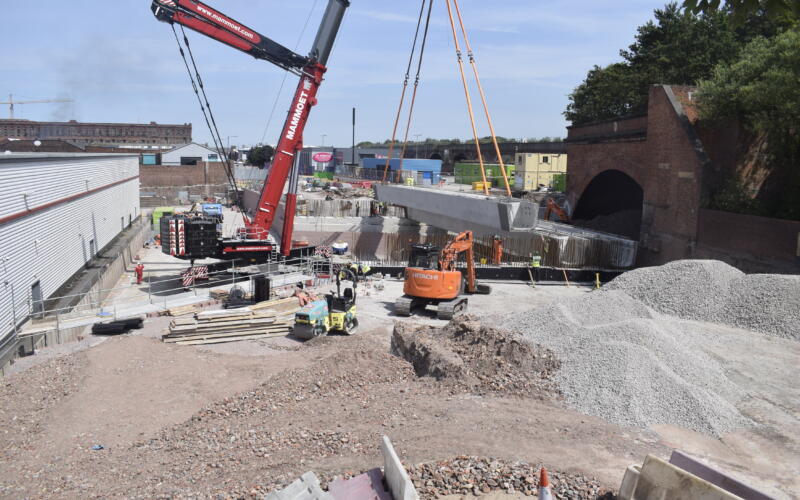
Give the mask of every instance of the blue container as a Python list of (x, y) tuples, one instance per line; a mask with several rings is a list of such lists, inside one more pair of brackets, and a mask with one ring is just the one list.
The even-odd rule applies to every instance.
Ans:
[[(442, 166), (442, 160), (414, 159), (404, 159), (402, 162), (402, 170), (415, 171), (423, 171), (440, 173)], [(386, 165), (386, 159), (374, 158), (365, 158), (361, 160), (363, 168), (373, 168), (384, 169)], [(395, 171), (401, 169), (401, 162), (399, 158), (394, 158), (390, 160), (390, 169)]]

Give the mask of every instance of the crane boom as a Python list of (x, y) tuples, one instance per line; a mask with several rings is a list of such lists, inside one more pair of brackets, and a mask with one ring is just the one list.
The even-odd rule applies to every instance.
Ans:
[(14, 119), (14, 108), (15, 104), (29, 104), (52, 103), (66, 103), (75, 102), (71, 99), (66, 98), (60, 99), (50, 99), (36, 100), (16, 101), (13, 99), (13, 95), (9, 95), (9, 101), (0, 102), (0, 105), (9, 105), (9, 119)]
[[(303, 146), (303, 133), (312, 107), (317, 104), (316, 96), (326, 70), (326, 65), (345, 12), (350, 4), (349, 0), (329, 0), (327, 7), (309, 56), (301, 56), (237, 21), (196, 0), (154, 0), (151, 9), (159, 21), (180, 24), (259, 59), (268, 61), (286, 70), (299, 75), (300, 79), (276, 151), (269, 173), (263, 186), (256, 212), (251, 220), (245, 219), (247, 240), (268, 241), (277, 210), (287, 181), (295, 166), (286, 199), (280, 251), (285, 255), (289, 255), (292, 245), (291, 237), (296, 206), (296, 161)], [(223, 242), (223, 257), (239, 252), (250, 253), (258, 248), (271, 249), (269, 245), (250, 244), (238, 246), (230, 242)]]

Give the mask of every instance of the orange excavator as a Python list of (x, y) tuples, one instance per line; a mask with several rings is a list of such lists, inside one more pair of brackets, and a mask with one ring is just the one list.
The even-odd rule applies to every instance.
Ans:
[[(489, 294), (491, 290), (490, 286), (478, 284), (476, 280), (473, 233), (469, 230), (459, 234), (439, 252), (438, 248), (430, 244), (412, 244), (409, 266), (405, 270), (404, 295), (395, 301), (395, 313), (400, 316), (410, 316), (413, 310), (419, 307), (436, 306), (438, 319), (451, 319), (456, 315), (466, 313), (468, 301), (464, 293), (477, 294)], [(455, 267), (461, 253), (465, 254), (466, 266), (466, 274)]]
[(567, 213), (562, 207), (557, 204), (553, 198), (546, 198), (546, 209), (544, 215), (544, 220), (549, 221), (552, 213), (555, 213), (561, 220), (561, 222), (567, 223), (571, 222), (569, 215)]

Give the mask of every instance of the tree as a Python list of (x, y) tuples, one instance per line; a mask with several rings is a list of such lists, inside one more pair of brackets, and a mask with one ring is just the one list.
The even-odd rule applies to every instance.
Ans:
[(714, 122), (721, 122), (735, 119), (756, 133), (766, 134), (768, 147), (770, 168), (778, 173), (775, 183), (779, 183), (783, 196), (773, 196), (769, 204), (773, 216), (800, 219), (800, 132), (800, 94), (796, 85), (800, 80), (800, 28), (786, 31), (771, 39), (760, 37), (755, 39), (745, 47), (736, 61), (718, 66), (710, 79), (701, 82), (698, 97), (702, 119)]
[(627, 64), (621, 63), (616, 63), (603, 68), (596, 66), (590, 70), (585, 80), (569, 96), (570, 101), (564, 114), (573, 124), (577, 124), (644, 112), (646, 108), (646, 97), (637, 92), (633, 72)]
[(252, 148), (248, 154), (248, 158), (247, 163), (262, 168), (269, 162), (271, 161), (274, 154), (274, 148), (268, 145), (261, 146), (257, 146)]
[(773, 19), (780, 21), (796, 22), (800, 17), (800, 3), (795, 0), (724, 0), (684, 0), (683, 5), (684, 9), (694, 14), (706, 13), (706, 14), (718, 11), (720, 7), (731, 12), (733, 22), (738, 25), (742, 24), (749, 18), (757, 14), (762, 13)]
[(734, 61), (742, 46), (755, 35), (775, 31), (774, 24), (756, 16), (752, 22), (736, 29), (729, 21), (730, 13), (723, 11), (704, 12), (697, 14), (680, 9), (676, 3), (671, 3), (655, 11), (655, 22), (651, 21), (638, 28), (634, 43), (619, 53), (624, 61), (604, 67), (596, 66), (589, 71), (586, 78), (569, 96), (570, 101), (564, 115), (575, 124), (613, 118), (628, 114), (644, 113), (647, 108), (647, 101), (650, 85), (658, 83), (694, 85), (701, 80), (709, 78), (716, 64)]

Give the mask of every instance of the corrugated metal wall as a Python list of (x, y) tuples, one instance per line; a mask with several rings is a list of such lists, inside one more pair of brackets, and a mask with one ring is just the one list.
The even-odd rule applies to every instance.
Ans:
[[(0, 222), (0, 344), (13, 333), (12, 288), (15, 302), (13, 310), (19, 323), (30, 314), (31, 285), (39, 281), (44, 299), (48, 297), (93, 256), (90, 249), (101, 250), (125, 227), (139, 216), (139, 163), (136, 155), (34, 155), (0, 155), (0, 219), (31, 210), (32, 214), (4, 223)], [(37, 212), (37, 207), (77, 195), (81, 197)], [(106, 187), (126, 179), (130, 180), (110, 187)]]

